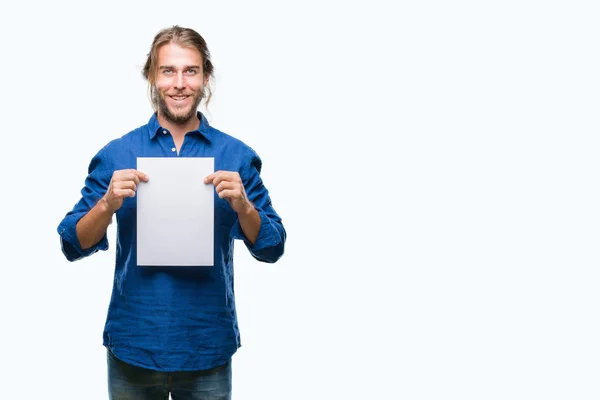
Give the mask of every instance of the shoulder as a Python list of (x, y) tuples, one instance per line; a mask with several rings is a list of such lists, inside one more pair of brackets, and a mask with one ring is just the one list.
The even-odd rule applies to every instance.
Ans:
[(130, 131), (122, 136), (115, 138), (111, 140), (107, 143), (100, 149), (99, 153), (109, 156), (117, 154), (125, 149), (129, 149), (131, 144), (135, 142), (139, 142), (145, 138), (149, 138), (148, 134), (147, 125), (143, 125)]
[(139, 142), (140, 140), (149, 139), (148, 125), (144, 125), (136, 128), (121, 136), (112, 140), (105, 146), (108, 150), (112, 150), (129, 144), (133, 142)]
[(257, 152), (249, 144), (234, 136), (211, 126), (209, 130), (210, 139), (214, 141), (216, 146), (223, 149), (232, 160), (237, 160), (241, 169), (246, 168), (253, 167), (260, 171), (262, 166), (262, 162)]
[(100, 167), (109, 170), (113, 169), (117, 160), (124, 159), (134, 146), (134, 143), (139, 143), (144, 137), (148, 137), (147, 128), (145, 125), (134, 129), (119, 137), (113, 139), (106, 143), (94, 156), (90, 164), (90, 168), (96, 168)]
[(210, 125), (209, 130), (210, 139), (214, 141), (217, 146), (226, 149), (228, 153), (232, 153), (238, 155), (243, 158), (246, 162), (251, 163), (260, 162), (260, 158), (255, 150), (250, 145), (238, 138), (211, 126)]

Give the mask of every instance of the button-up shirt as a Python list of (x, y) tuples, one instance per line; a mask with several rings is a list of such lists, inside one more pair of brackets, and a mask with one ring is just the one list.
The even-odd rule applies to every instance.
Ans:
[(91, 160), (80, 199), (59, 224), (58, 228), (63, 254), (71, 262), (91, 255), (100, 250), (107, 250), (109, 245), (106, 235), (100, 242), (88, 249), (82, 249), (76, 234), (76, 224), (105, 194), (114, 171), (124, 169), (136, 169), (136, 157), (214, 157), (215, 170), (236, 171), (240, 174), (247, 196), (259, 213), (261, 221), (258, 237), (253, 244), (246, 239), (236, 214), (226, 200), (219, 198), (215, 190), (214, 205), (214, 266), (138, 266), (136, 254), (136, 197), (125, 199), (122, 206), (116, 213), (117, 226), (114, 283), (103, 335), (103, 344), (125, 363), (160, 371), (184, 371), (208, 369), (226, 363), (241, 345), (235, 306), (233, 274), (233, 252), (235, 239), (241, 239), (255, 259), (272, 264), (283, 255), (286, 235), (281, 219), (272, 206), (269, 194), (260, 176), (262, 162), (255, 151), (241, 141), (210, 126), (204, 115), (198, 112), (200, 123), (198, 130), (186, 134), (179, 153), (175, 151), (174, 141), (168, 130), (160, 126), (155, 113), (148, 123), (107, 144)]

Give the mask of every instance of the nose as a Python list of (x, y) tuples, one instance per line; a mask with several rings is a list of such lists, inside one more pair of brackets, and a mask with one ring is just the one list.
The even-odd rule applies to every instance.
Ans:
[(184, 76), (182, 71), (178, 72), (176, 77), (175, 80), (174, 85), (176, 89), (180, 90), (184, 88), (185, 88), (185, 81)]

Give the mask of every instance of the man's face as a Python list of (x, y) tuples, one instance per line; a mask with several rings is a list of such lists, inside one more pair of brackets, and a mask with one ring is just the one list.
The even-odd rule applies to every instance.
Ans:
[(196, 116), (197, 109), (204, 95), (204, 87), (208, 81), (203, 76), (201, 55), (197, 50), (190, 48), (183, 48), (173, 43), (169, 43), (161, 47), (158, 52), (158, 68), (155, 83), (154, 97), (158, 107), (158, 115), (175, 124), (184, 124)]

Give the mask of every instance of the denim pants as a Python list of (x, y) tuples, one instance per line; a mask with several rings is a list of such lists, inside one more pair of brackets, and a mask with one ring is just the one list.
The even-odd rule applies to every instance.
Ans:
[(197, 371), (163, 372), (151, 370), (128, 364), (118, 359), (108, 349), (107, 354), (109, 399), (114, 400), (168, 400), (170, 393), (172, 400), (231, 400), (232, 381), (231, 358), (227, 363), (209, 370)]

